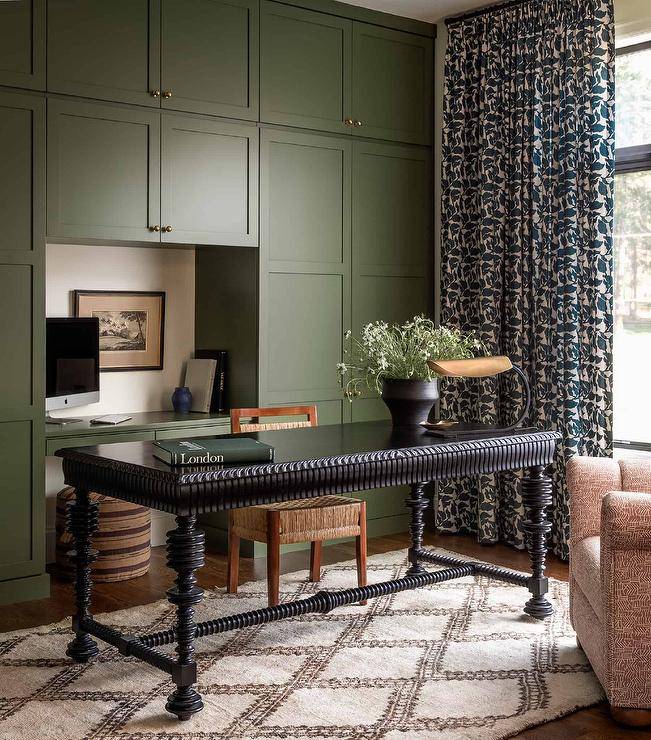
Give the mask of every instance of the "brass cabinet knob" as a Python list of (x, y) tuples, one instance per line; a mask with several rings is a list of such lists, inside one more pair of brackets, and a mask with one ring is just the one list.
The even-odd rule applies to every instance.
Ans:
[(353, 127), (360, 127), (363, 125), (362, 121), (358, 120), (355, 120), (353, 125), (355, 126)]
[(154, 226), (149, 226), (149, 231), (152, 232), (160, 232), (161, 229), (159, 225), (152, 225)]
[(171, 225), (165, 225), (162, 230), (164, 233), (168, 233), (172, 232), (173, 229)]
[(166, 99), (171, 98), (172, 96), (172, 91), (170, 90), (166, 90), (162, 92), (162, 97)]
[(344, 124), (348, 126), (352, 126), (354, 123), (353, 119), (351, 118), (348, 118), (344, 119)]
[(156, 98), (160, 97), (161, 93), (162, 92), (158, 89), (155, 89), (151, 91), (151, 96), (155, 98)]

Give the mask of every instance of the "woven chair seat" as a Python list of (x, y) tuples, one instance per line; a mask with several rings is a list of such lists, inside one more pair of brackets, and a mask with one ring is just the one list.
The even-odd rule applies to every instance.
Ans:
[(268, 538), (267, 527), (269, 511), (278, 511), (280, 522), (280, 544), (286, 544), (356, 536), (360, 535), (360, 500), (339, 496), (329, 495), (317, 498), (256, 506), (240, 509), (232, 510), (232, 524), (234, 533), (244, 539), (267, 542)]

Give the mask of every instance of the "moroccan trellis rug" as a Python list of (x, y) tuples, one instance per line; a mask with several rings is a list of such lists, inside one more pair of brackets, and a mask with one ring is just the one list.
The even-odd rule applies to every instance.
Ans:
[[(550, 581), (556, 615), (542, 624), (522, 614), (525, 590), (480, 575), (374, 600), (365, 607), (349, 606), (325, 616), (313, 615), (199, 640), (199, 687), (206, 709), (182, 724), (163, 710), (172, 685), (163, 674), (104, 645), (94, 664), (74, 665), (63, 654), (70, 635), (69, 622), (0, 635), (0, 738), (15, 740), (183, 740), (324, 738), (410, 740), (461, 738), (501, 738), (602, 700), (602, 690), (577, 646), (569, 623), (567, 584)], [(244, 585), (237, 596), (226, 596), (221, 589), (207, 594), (198, 618), (259, 608), (265, 601), (265, 582)], [(153, 604), (104, 615), (103, 621), (134, 632), (157, 630), (169, 625), (173, 614), (165, 600)], [(369, 559), (369, 579), (376, 581), (397, 577), (406, 571), (405, 552), (392, 552)], [(321, 588), (348, 587), (356, 582), (354, 561), (325, 567)], [(282, 577), (283, 599), (296, 598), (318, 589), (304, 572)]]

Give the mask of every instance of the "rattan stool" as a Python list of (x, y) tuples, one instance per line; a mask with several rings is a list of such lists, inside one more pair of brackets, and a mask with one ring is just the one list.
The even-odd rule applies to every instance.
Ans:
[[(364, 501), (340, 496), (330, 495), (317, 498), (236, 509), (229, 512), (229, 538), (227, 592), (236, 594), (238, 585), (240, 540), (244, 539), (267, 543), (267, 578), (269, 607), (279, 604), (280, 545), (301, 542), (311, 542), (310, 568), (310, 580), (317, 583), (320, 579), (322, 547), (323, 540), (355, 537), (358, 581), (359, 586), (366, 585), (366, 505)], [(231, 424), (233, 433), (312, 426), (316, 426), (316, 406), (302, 406), (264, 409), (231, 409)], [(307, 421), (259, 423), (259, 417), (307, 415)], [(253, 417), (253, 423), (241, 424), (240, 417)]]

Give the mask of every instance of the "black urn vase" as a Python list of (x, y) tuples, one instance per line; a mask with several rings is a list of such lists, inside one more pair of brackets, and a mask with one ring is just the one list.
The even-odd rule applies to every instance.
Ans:
[(439, 398), (438, 380), (384, 380), (381, 397), (389, 409), (394, 427), (415, 426), (427, 420), (434, 404)]

